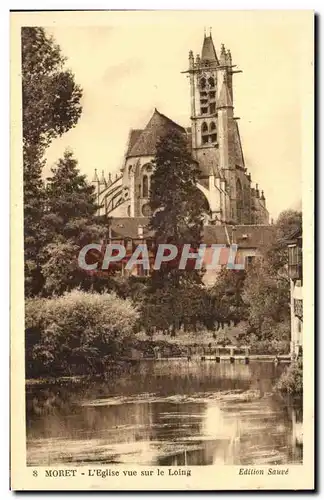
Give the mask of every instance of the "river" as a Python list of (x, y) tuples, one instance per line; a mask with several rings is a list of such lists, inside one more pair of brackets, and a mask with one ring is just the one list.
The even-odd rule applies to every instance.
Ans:
[(97, 463), (112, 464), (165, 465), (208, 465), (215, 464), (270, 465), (302, 462), (302, 412), (300, 407), (274, 394), (272, 388), (284, 367), (268, 362), (251, 362), (248, 366), (240, 362), (233, 364), (227, 362), (174, 360), (142, 361), (121, 376), (107, 378), (103, 377), (77, 384), (66, 381), (60, 383), (27, 385), (27, 465), (88, 465)]

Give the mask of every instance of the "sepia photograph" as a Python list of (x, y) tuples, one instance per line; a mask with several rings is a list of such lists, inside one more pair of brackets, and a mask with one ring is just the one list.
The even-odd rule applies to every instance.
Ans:
[[(312, 294), (305, 295), (305, 287), (312, 287), (312, 268), (313, 244), (313, 162), (312, 141), (313, 71), (313, 13), (309, 11), (244, 11), (48, 12), (11, 13), (12, 89), (18, 96), (12, 111), (12, 203), (17, 200), (21, 213), (12, 227), (12, 245), (21, 262), (15, 270), (12, 340), (12, 448), (17, 427), (21, 436), (19, 461), (37, 489), (56, 489), (55, 480), (71, 481), (70, 490), (86, 478), (93, 481), (91, 489), (108, 489), (118, 475), (118, 489), (147, 489), (154, 479), (161, 490), (172, 480), (172, 489), (218, 489), (212, 470), (226, 470), (222, 489), (236, 489), (235, 481), (243, 481), (243, 488), (299, 488), (293, 478), (306, 468), (304, 483), (311, 488), (313, 475), (312, 453), (313, 381), (308, 379), (314, 371), (312, 343), (314, 336)], [(199, 484), (198, 471), (208, 471), (209, 483)]]

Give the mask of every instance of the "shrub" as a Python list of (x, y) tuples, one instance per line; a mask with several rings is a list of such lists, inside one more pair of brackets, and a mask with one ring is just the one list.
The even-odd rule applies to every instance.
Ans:
[(114, 294), (99, 294), (83, 292), (76, 290), (57, 298), (45, 299), (29, 299), (26, 303), (26, 312), (25, 316), (26, 328), (26, 368), (30, 375), (42, 373), (52, 374), (61, 373), (70, 374), (82, 371), (94, 371), (103, 370), (106, 362), (116, 358), (121, 351), (124, 340), (131, 335), (138, 316), (137, 311), (129, 300), (122, 300)]
[(297, 361), (292, 363), (282, 374), (275, 386), (275, 390), (279, 392), (285, 393), (291, 395), (301, 395), (303, 391), (303, 369), (302, 360), (300, 359)]

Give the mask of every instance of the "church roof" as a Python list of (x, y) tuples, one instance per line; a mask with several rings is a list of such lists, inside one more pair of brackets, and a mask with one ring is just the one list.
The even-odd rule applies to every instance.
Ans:
[(141, 134), (143, 131), (143, 129), (131, 129), (129, 135), (128, 143), (127, 148), (126, 156), (128, 156), (131, 150), (139, 138)]
[(218, 65), (218, 61), (216, 52), (213, 41), (211, 36), (205, 36), (203, 44), (202, 51), (201, 60), (206, 61), (216, 61)]
[(156, 146), (161, 137), (171, 130), (174, 130), (186, 133), (185, 129), (155, 109), (155, 110), (150, 120), (144, 130), (131, 131), (129, 145), (127, 153), (127, 156), (145, 156), (154, 155), (156, 151)]

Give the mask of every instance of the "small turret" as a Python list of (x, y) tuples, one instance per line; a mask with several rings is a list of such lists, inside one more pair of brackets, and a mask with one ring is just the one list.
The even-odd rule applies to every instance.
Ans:
[(251, 184), (252, 179), (251, 178), (251, 174), (250, 171), (247, 175), (248, 180)]
[(226, 50), (224, 44), (221, 44), (220, 62), (220, 65), (225, 66), (227, 64), (226, 57)]
[(109, 187), (112, 183), (111, 174), (109, 171), (108, 178), (108, 185)]
[(199, 54), (197, 54), (196, 57), (196, 65), (199, 66), (200, 66), (201, 61), (200, 58)]
[(189, 69), (193, 69), (194, 67), (194, 59), (193, 52), (191, 49), (189, 52)]
[(228, 48), (225, 58), (228, 66), (232, 66), (232, 59), (231, 52)]
[(261, 195), (261, 199), (264, 200), (265, 200), (264, 192), (262, 189)]
[(97, 169), (96, 168), (94, 172), (94, 176), (92, 182), (93, 183), (100, 183), (100, 181), (97, 173)]
[(258, 184), (256, 184), (256, 189), (255, 190), (256, 194), (256, 198), (260, 198), (260, 194), (258, 186)]
[(104, 171), (102, 169), (102, 174), (100, 182), (101, 185), (106, 186), (107, 186), (107, 183), (104, 175)]

